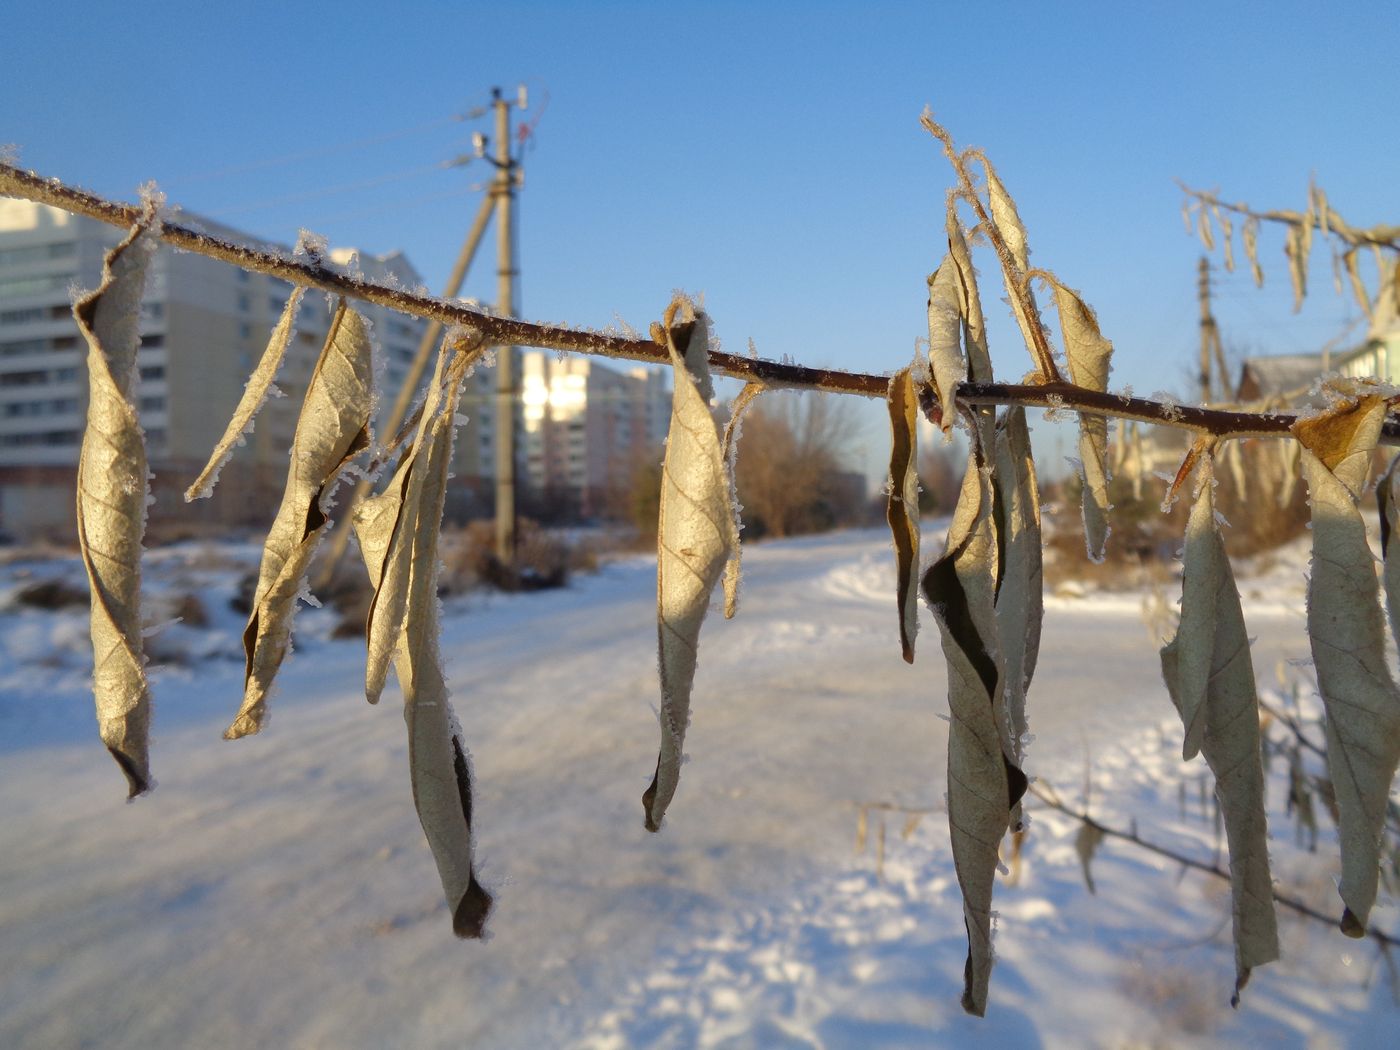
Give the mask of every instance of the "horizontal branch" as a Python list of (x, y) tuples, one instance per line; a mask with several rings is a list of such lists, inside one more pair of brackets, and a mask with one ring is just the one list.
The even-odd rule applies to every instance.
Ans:
[[(551, 349), (647, 363), (669, 364), (667, 348), (653, 340), (567, 326), (541, 324), (497, 315), (424, 293), (372, 282), (326, 265), (322, 260), (235, 242), (176, 223), (163, 221), (157, 233), (169, 245), (297, 284), (377, 304), (417, 317), (474, 328), (492, 345)], [(1039, 385), (965, 382), (958, 386), (958, 398), (976, 406), (1014, 404), (1136, 420), (1223, 438), (1287, 436), (1296, 416), (1286, 413), (1256, 413), (1210, 409), (1090, 390), (1062, 381)], [(811, 367), (714, 351), (709, 356), (712, 371), (745, 381), (756, 381), (775, 388), (803, 389), (884, 398), (890, 376)], [(112, 201), (0, 162), (0, 193), (52, 206), (121, 228), (130, 227), (143, 217), (143, 207)], [(1400, 420), (1387, 419), (1381, 440), (1400, 445)]]
[[(1311, 225), (1320, 230), (1336, 234), (1340, 239), (1355, 246), (1370, 245), (1400, 251), (1400, 226), (1380, 225), (1367, 229), (1356, 228), (1347, 223), (1329, 206), (1326, 226), (1321, 215), (1311, 214)], [(1247, 205), (1226, 202), (1214, 193), (1195, 189), (1177, 179), (1178, 186), (1184, 193), (1200, 202), (1249, 218), (1298, 227), (1303, 225), (1307, 218), (1303, 213), (1291, 210), (1254, 210)]]
[[(1231, 877), (1229, 872), (1215, 865), (1181, 854), (1141, 837), (1136, 831), (1125, 831), (1103, 824), (1084, 812), (1080, 812), (1063, 803), (1054, 792), (1033, 784), (1028, 789), (1037, 799), (1051, 808), (1080, 821), (1107, 837), (1127, 842), (1192, 869), (1228, 881)], [(1277, 903), (1301, 915), (1334, 926), (1338, 925), (1336, 918), (1295, 898), (1274, 890), (1273, 897)], [(1365, 935), (1387, 948), (1400, 945), (1399, 939), (1372, 925), (1366, 928)]]

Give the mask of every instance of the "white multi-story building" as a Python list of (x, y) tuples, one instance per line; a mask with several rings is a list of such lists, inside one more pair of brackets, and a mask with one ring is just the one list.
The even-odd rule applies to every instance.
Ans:
[[(300, 401), (327, 330), (330, 312), (326, 297), (315, 291), (306, 294), (277, 384), (288, 396), (266, 404), (244, 446), (235, 453), (212, 500), (186, 507), (179, 495), (217, 442), (292, 288), (284, 281), (162, 246), (152, 260), (142, 305), (139, 380), (133, 395), (146, 434), (149, 460), (156, 479), (152, 520), (266, 524), (281, 490)], [(0, 529), (11, 534), (68, 536), (72, 531), (75, 471), (86, 409), (86, 348), (70, 312), (73, 291), (98, 286), (104, 254), (124, 236), (121, 229), (32, 202), (0, 198)], [(421, 338), (424, 321), (362, 301), (355, 306), (369, 318), (386, 363), (383, 373), (390, 390), (380, 400), (387, 407)], [(330, 258), (378, 281), (392, 276), (403, 287), (419, 285), (421, 278), (402, 253), (370, 257), (340, 248)], [(188, 212), (176, 220), (230, 240), (255, 243), (255, 239)]]
[(520, 356), (524, 480), (538, 497), (569, 500), (572, 510), (589, 517), (606, 510), (606, 494), (628, 484), (641, 456), (658, 455), (669, 425), (671, 398), (665, 371), (640, 366), (621, 372), (581, 356), (560, 357), (541, 351), (527, 351)]

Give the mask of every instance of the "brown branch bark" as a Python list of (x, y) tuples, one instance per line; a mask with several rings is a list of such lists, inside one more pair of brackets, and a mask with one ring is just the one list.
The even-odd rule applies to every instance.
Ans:
[[(422, 293), (370, 282), (330, 267), (319, 259), (296, 257), (279, 250), (237, 243), (172, 222), (160, 223), (159, 237), (173, 246), (298, 284), (382, 305), (411, 315), (478, 330), (490, 344), (535, 347), (650, 363), (669, 363), (667, 348), (652, 340), (502, 317)], [(957, 397), (971, 405), (1016, 404), (1137, 420), (1224, 438), (1287, 436), (1296, 416), (1285, 413), (1255, 413), (1209, 409), (1088, 390), (1063, 381), (1035, 385), (1003, 383), (962, 383)], [(884, 399), (890, 376), (810, 367), (712, 351), (711, 370), (744, 381), (760, 381), (769, 386), (853, 394)], [(116, 202), (0, 162), (0, 193), (52, 206), (122, 228), (130, 227), (144, 213), (141, 206)], [(1389, 418), (1381, 440), (1400, 445), (1400, 419)]]

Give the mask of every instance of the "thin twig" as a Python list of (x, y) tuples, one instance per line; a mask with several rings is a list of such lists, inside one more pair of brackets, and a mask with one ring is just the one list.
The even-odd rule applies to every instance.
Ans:
[[(498, 316), (451, 301), (366, 280), (329, 267), (319, 259), (294, 257), (280, 251), (238, 243), (170, 222), (160, 224), (160, 239), (176, 247), (298, 284), (382, 305), (410, 315), (477, 329), (490, 345), (535, 347), (650, 363), (669, 363), (667, 348), (653, 340), (625, 337), (592, 330), (536, 323)], [(1297, 416), (1286, 413), (1255, 413), (1217, 410), (1094, 391), (1061, 381), (1035, 385), (1004, 383), (961, 383), (956, 396), (969, 405), (1023, 405), (1130, 419), (1226, 438), (1286, 437)], [(885, 398), (890, 376), (817, 368), (711, 351), (711, 371), (747, 381), (759, 381), (772, 388), (802, 389)], [(11, 166), (0, 164), (0, 194), (34, 201), (123, 228), (136, 222), (144, 212), (140, 206), (118, 203)], [(1381, 442), (1400, 445), (1400, 419), (1386, 419)]]
[[(1062, 802), (1054, 791), (1033, 783), (1028, 787), (1029, 793), (1051, 808), (1082, 822), (1105, 836), (1127, 842), (1187, 867), (1228, 881), (1231, 877), (1229, 872), (1215, 865), (1181, 854), (1141, 837), (1135, 830), (1125, 831), (1105, 825), (1084, 812), (1079, 811)], [(1279, 892), (1275, 888), (1273, 895), (1275, 902), (1299, 914), (1331, 926), (1338, 925), (1335, 918), (1295, 898)], [(1368, 924), (1365, 934), (1386, 949), (1400, 943), (1400, 939)]]

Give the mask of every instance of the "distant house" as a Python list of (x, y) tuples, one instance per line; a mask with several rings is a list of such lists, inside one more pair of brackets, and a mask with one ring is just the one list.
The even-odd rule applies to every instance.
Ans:
[(1246, 403), (1274, 399), (1293, 400), (1306, 393), (1324, 372), (1324, 359), (1321, 353), (1275, 355), (1249, 358), (1244, 361), (1234, 400)]

